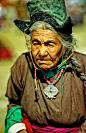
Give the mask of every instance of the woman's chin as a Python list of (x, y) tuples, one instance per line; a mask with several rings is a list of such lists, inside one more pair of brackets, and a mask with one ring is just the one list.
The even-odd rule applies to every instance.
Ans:
[(52, 66), (50, 65), (41, 64), (43, 65), (38, 65), (40, 69), (44, 70), (48, 70), (52, 68)]

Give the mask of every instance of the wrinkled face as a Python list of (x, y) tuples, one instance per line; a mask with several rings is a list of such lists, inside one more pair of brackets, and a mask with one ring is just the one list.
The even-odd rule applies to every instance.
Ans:
[(51, 30), (47, 29), (39, 29), (35, 31), (33, 31), (32, 36), (32, 52), (34, 59), (35, 63), (42, 69), (48, 70), (49, 69), (55, 66), (56, 66), (62, 55), (62, 49), (61, 51), (62, 45), (58, 39), (58, 35), (52, 32)]

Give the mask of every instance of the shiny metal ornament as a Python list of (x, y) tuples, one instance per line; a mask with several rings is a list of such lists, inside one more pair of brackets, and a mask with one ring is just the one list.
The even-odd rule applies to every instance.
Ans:
[(55, 99), (57, 94), (58, 94), (59, 90), (52, 84), (54, 83), (50, 83), (46, 88), (45, 86), (44, 93), (47, 97), (48, 98), (51, 100)]

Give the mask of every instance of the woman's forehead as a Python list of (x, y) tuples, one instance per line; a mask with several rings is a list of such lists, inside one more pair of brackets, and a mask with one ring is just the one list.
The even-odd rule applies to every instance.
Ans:
[(38, 29), (32, 32), (32, 38), (38, 38), (40, 37), (45, 38), (43, 37), (50, 38), (57, 38), (59, 36), (57, 34), (52, 31), (48, 29)]

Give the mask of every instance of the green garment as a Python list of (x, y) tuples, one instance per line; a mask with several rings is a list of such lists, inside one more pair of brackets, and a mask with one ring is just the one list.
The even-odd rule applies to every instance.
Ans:
[(17, 123), (21, 123), (21, 119), (24, 118), (22, 116), (21, 107), (17, 106), (18, 107), (15, 107), (9, 110), (6, 117), (5, 122), (5, 129), (4, 133), (8, 133), (9, 128), (14, 124)]

